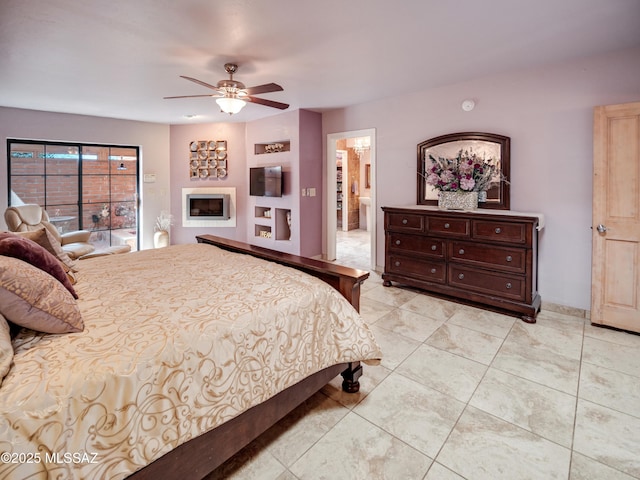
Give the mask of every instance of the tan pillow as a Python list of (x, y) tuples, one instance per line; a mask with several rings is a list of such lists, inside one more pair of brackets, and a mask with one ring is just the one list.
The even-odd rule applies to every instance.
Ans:
[(23, 261), (12, 257), (0, 256), (0, 314), (13, 323), (34, 330), (47, 333), (63, 333), (80, 332), (85, 328), (77, 303), (69, 291), (57, 280), (47, 273)]
[(58, 259), (62, 264), (66, 266), (68, 270), (75, 271), (75, 263), (66, 252), (64, 252), (60, 243), (45, 227), (38, 230), (26, 232), (16, 232), (16, 234), (29, 239), (37, 243)]
[(13, 347), (11, 343), (10, 328), (5, 318), (0, 314), (0, 386), (4, 378), (8, 373), (10, 369), (14, 354)]

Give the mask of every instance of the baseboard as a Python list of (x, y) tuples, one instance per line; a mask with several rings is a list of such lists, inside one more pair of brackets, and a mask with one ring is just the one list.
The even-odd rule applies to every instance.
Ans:
[(574, 307), (571, 307), (553, 303), (551, 302), (545, 302), (543, 299), (541, 307), (541, 310), (552, 311), (552, 312), (564, 314), (587, 319), (590, 319), (590, 310), (586, 310)]

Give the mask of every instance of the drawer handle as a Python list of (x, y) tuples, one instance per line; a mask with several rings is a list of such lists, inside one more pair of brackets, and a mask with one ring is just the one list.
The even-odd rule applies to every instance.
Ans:
[(402, 224), (406, 225), (408, 222), (408, 220), (407, 219), (403, 219), (402, 222)]
[(459, 252), (460, 255), (463, 255), (465, 253), (464, 249), (460, 249)]
[(449, 223), (445, 223), (444, 226), (445, 229), (449, 229), (450, 228), (450, 224)]
[(495, 228), (495, 232), (496, 234), (500, 234), (501, 233), (501, 229), (502, 228), (499, 227)]
[(396, 261), (395, 264), (396, 267), (400, 266), (400, 262), (398, 261)]
[(435, 274), (436, 272), (436, 268), (432, 268), (431, 271), (432, 274)]
[(460, 280), (464, 279), (464, 274), (462, 273), (461, 272), (458, 276), (458, 277)]
[(506, 286), (507, 289), (511, 289), (512, 287), (512, 285), (509, 281), (506, 285)]
[(396, 240), (395, 244), (398, 245), (402, 244), (401, 243), (401, 241), (400, 240)]
[(511, 262), (512, 260), (512, 256), (508, 255), (506, 258), (506, 260), (507, 262)]
[(431, 248), (432, 251), (434, 251), (438, 248), (437, 247), (436, 245), (432, 245)]

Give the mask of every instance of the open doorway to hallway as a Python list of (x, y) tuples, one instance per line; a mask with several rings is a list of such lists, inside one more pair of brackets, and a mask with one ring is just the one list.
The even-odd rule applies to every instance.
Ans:
[(343, 265), (370, 271), (375, 265), (375, 129), (368, 129), (327, 135), (327, 142), (327, 240), (327, 258)]
[(370, 250), (371, 238), (370, 233), (362, 229), (356, 229), (348, 231), (337, 230), (336, 235), (336, 263), (342, 265), (367, 271), (371, 270), (371, 254)]

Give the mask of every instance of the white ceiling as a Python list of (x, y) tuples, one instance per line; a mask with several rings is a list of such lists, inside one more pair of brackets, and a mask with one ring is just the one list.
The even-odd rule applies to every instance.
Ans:
[[(436, 87), (499, 72), (559, 62), (640, 45), (640, 0), (194, 0), (0, 0), (0, 106), (5, 106), (176, 124), (180, 123), (255, 120), (281, 111), (249, 103), (241, 113), (232, 117), (221, 113), (211, 98), (164, 100), (164, 96), (206, 94), (207, 89), (178, 77), (184, 74), (212, 84), (227, 77), (222, 64), (231, 61), (240, 65), (235, 78), (249, 86), (272, 82), (284, 86), (284, 92), (259, 95), (300, 108), (323, 111), (404, 93)], [(198, 115), (189, 121), (184, 115)]]

